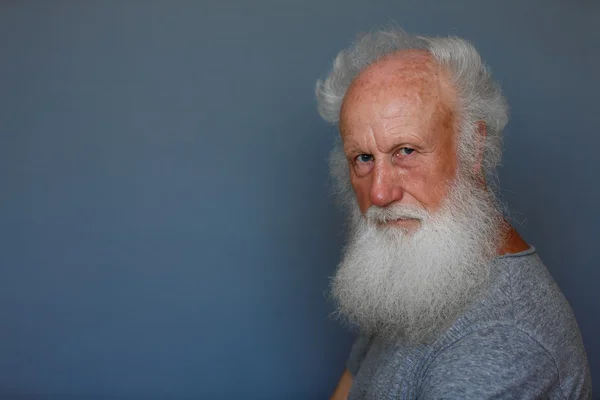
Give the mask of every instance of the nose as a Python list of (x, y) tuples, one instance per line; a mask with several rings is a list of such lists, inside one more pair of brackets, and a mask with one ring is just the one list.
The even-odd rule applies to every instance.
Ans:
[(394, 172), (394, 165), (388, 165), (384, 162), (375, 164), (373, 172), (373, 178), (369, 194), (371, 203), (376, 206), (384, 207), (402, 199), (403, 195), (403, 191), (401, 187), (399, 178)]

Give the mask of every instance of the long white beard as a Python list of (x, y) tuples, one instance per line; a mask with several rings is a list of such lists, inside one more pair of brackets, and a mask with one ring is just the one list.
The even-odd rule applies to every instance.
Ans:
[[(448, 328), (486, 286), (489, 277), (491, 260), (495, 257), (504, 237), (505, 223), (490, 194), (476, 185), (457, 179), (442, 207), (432, 215), (423, 210), (397, 204), (386, 208), (371, 207), (363, 217), (355, 204), (353, 212), (351, 236), (332, 284), (332, 294), (338, 305), (338, 312), (363, 330), (388, 337), (399, 337), (411, 343), (420, 343), (430, 341), (443, 330)], [(421, 222), (419, 229), (408, 233), (395, 226), (381, 223), (401, 218), (418, 218)]]

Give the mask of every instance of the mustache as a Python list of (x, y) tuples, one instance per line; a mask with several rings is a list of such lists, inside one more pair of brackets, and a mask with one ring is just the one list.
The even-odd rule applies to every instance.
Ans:
[(374, 223), (385, 223), (401, 219), (416, 219), (420, 221), (426, 220), (429, 215), (427, 211), (420, 207), (411, 205), (399, 204), (395, 204), (385, 207), (371, 206), (365, 214), (367, 221)]

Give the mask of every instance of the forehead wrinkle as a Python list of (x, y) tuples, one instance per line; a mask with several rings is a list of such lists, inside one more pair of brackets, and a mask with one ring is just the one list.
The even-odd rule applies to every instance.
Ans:
[(344, 99), (340, 113), (340, 133), (345, 136), (353, 131), (368, 129), (371, 133), (376, 128), (371, 125), (378, 119), (385, 131), (393, 132), (404, 131), (414, 134), (418, 130), (429, 132), (441, 126), (450, 126), (454, 120), (454, 105), (456, 98), (449, 72), (435, 62), (427, 51), (404, 51), (389, 56), (367, 67), (351, 84)]
[(411, 121), (416, 121), (410, 117), (413, 112), (420, 116), (419, 120), (426, 121), (433, 126), (443, 125), (447, 126), (454, 121), (456, 99), (454, 90), (448, 72), (436, 67), (433, 71), (423, 71), (415, 77), (401, 77), (395, 80), (396, 86), (389, 85), (385, 90), (390, 97), (400, 99), (399, 103), (395, 101), (380, 109), (379, 115), (387, 126), (395, 123), (391, 122), (398, 119), (406, 118)]
[(417, 127), (405, 118), (398, 116), (389, 116), (387, 117), (383, 117), (383, 125), (384, 131), (392, 135), (401, 134), (403, 130), (406, 133), (406, 129), (415, 128)]

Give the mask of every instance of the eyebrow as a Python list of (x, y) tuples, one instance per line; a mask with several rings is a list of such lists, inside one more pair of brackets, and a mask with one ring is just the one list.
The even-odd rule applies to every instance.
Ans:
[(352, 160), (353, 159), (357, 156), (361, 154), (372, 154), (367, 151), (363, 150), (359, 147), (353, 144), (351, 144), (348, 148), (344, 148), (344, 155), (348, 160)]
[(355, 156), (361, 154), (368, 154), (363, 150), (361, 150), (358, 146), (352, 145), (350, 147), (346, 148), (343, 149), (346, 156), (346, 157), (350, 157)]

